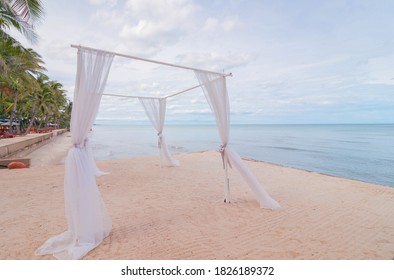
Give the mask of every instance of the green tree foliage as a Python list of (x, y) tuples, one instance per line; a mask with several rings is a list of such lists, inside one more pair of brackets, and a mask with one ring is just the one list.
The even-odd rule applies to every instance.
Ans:
[(13, 28), (22, 33), (29, 41), (33, 43), (37, 42), (37, 36), (34, 30), (34, 26), (42, 17), (44, 13), (40, 0), (0, 0), (0, 117), (10, 119), (10, 123), (17, 119), (22, 125), (28, 133), (33, 125), (37, 128), (46, 127), (50, 124), (57, 127), (61, 124), (67, 128), (69, 124), (70, 115), (67, 110), (69, 103), (62, 88), (62, 84), (51, 80), (43, 73), (45, 72), (44, 63), (40, 55), (32, 49), (23, 47), (18, 41), (9, 35), (8, 31)]
[(35, 25), (44, 15), (44, 11), (40, 0), (0, 0), (0, 36), (5, 37), (9, 36), (6, 32), (12, 28), (13, 28), (22, 33), (31, 43), (36, 43), (38, 39), (36, 32), (34, 31)]

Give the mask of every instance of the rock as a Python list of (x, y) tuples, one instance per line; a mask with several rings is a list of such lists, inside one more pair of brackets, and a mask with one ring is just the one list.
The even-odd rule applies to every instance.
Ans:
[(28, 165), (25, 164), (21, 162), (17, 161), (14, 161), (8, 164), (8, 169), (15, 169), (24, 168), (28, 168)]

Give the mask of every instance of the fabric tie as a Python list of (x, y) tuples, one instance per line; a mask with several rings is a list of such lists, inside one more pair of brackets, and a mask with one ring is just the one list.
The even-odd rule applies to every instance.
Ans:
[(88, 142), (88, 138), (85, 138), (83, 142), (80, 144), (75, 144), (73, 145), (75, 149), (76, 148), (80, 148), (78, 149), (84, 148), (86, 147)]
[(161, 132), (160, 132), (156, 135), (158, 135), (158, 148), (161, 149), (162, 141), (163, 136)]
[(222, 144), (220, 147), (219, 151), (221, 154), (223, 164), (223, 168), (225, 168), (225, 161), (227, 161), (227, 162), (230, 167), (231, 168), (232, 168), (231, 164), (226, 155), (225, 154), (225, 150), (227, 146), (227, 144)]

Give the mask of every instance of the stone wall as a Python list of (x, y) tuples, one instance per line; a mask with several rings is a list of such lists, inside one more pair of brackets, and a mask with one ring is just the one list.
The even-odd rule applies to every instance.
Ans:
[(32, 134), (25, 136), (18, 137), (10, 139), (4, 139), (0, 140), (0, 158), (7, 158), (12, 157), (17, 155), (20, 156), (24, 156), (38, 148), (44, 145), (53, 137), (62, 134), (68, 130), (64, 129), (60, 129), (58, 130), (54, 130), (48, 133)]

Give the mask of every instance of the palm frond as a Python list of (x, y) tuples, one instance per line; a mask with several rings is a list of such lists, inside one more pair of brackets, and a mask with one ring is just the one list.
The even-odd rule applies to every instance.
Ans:
[(40, 0), (13, 0), (12, 7), (12, 8), (22, 21), (32, 24), (44, 16), (44, 11), (42, 7), (42, 4)]
[(41, 0), (0, 0), (0, 29), (9, 29), (12, 27), (22, 33), (31, 43), (35, 44), (38, 40), (38, 36), (34, 30), (34, 26), (44, 15), (44, 11), (42, 7)]

